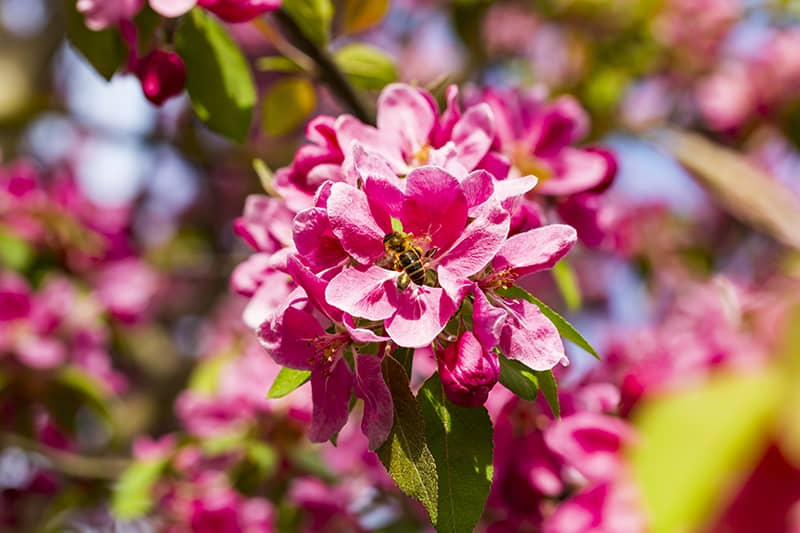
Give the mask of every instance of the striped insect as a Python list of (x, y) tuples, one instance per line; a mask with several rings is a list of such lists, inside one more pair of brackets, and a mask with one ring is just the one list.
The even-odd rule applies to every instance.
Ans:
[(402, 291), (412, 282), (420, 286), (424, 285), (430, 278), (429, 271), (425, 269), (427, 261), (435, 255), (438, 249), (434, 247), (425, 252), (413, 242), (411, 236), (400, 232), (391, 232), (384, 237), (383, 241), (387, 255), (391, 260), (391, 267), (402, 274), (398, 277), (397, 286)]

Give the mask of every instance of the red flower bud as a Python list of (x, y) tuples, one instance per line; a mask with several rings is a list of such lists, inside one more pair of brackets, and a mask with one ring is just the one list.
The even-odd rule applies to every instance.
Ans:
[(476, 407), (481, 405), (486, 401), (489, 392), (497, 382), (499, 377), (499, 362), (496, 355), (486, 351), (472, 332), (465, 331), (456, 343), (449, 345), (438, 358), (438, 367), (444, 390), (449, 400), (458, 405), (469, 407)]
[(147, 99), (159, 106), (169, 99), (180, 94), (184, 89), (186, 77), (186, 71), (184, 63), (178, 54), (163, 50), (153, 50), (140, 61), (136, 69), (137, 76), (141, 82), (143, 91)]

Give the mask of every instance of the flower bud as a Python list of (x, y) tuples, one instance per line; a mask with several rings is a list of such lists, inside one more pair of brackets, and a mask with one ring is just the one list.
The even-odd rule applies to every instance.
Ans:
[(481, 405), (486, 401), (489, 392), (497, 382), (499, 377), (499, 362), (495, 354), (486, 351), (472, 332), (467, 331), (462, 334), (457, 343), (450, 344), (438, 358), (438, 367), (443, 386), (449, 400), (458, 405), (469, 407), (476, 407)]
[(137, 77), (140, 79), (143, 91), (147, 99), (159, 106), (169, 99), (180, 94), (184, 89), (186, 78), (186, 71), (184, 63), (178, 54), (163, 50), (153, 50), (139, 62), (136, 71)]
[(237, 23), (249, 21), (265, 13), (276, 10), (280, 7), (280, 0), (199, 0), (198, 4), (204, 8), (212, 12), (227, 22)]

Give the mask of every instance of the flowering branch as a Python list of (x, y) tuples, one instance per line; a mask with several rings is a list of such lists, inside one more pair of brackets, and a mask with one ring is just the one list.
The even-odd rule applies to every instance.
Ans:
[(294, 46), (313, 60), (316, 64), (322, 78), (340, 99), (344, 103), (348, 106), (353, 114), (360, 120), (364, 122), (370, 122), (370, 114), (358, 96), (355, 90), (327, 51), (305, 36), (296, 23), (282, 8), (272, 13), (283, 31)]
[(129, 465), (129, 461), (121, 458), (101, 457), (89, 457), (78, 454), (57, 449), (25, 438), (18, 435), (3, 432), (0, 436), (0, 446), (4, 448), (9, 447), (15, 447), (44, 456), (53, 468), (68, 476), (87, 479), (110, 480), (116, 480), (119, 476)]

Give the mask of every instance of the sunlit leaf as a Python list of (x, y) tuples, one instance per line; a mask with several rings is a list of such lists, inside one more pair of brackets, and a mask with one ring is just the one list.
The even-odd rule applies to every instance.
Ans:
[(688, 389), (646, 400), (637, 411), (634, 420), (640, 438), (630, 454), (634, 475), (640, 486), (649, 515), (651, 531), (655, 533), (671, 533), (677, 531), (696, 531), (711, 516), (739, 474), (746, 472), (755, 464), (770, 437), (769, 427), (773, 420), (784, 388), (778, 372), (763, 371), (748, 375), (723, 374), (714, 376), (705, 383)]
[(408, 377), (401, 364), (390, 357), (385, 357), (383, 363), (384, 377), (392, 395), (394, 407), (394, 423), (388, 439), (376, 452), (390, 476), (405, 493), (421, 502), (428, 512), (433, 523), (437, 523), (438, 509), (438, 488), (436, 464), (426, 441), (424, 420), (417, 402), (409, 388)]
[(438, 477), (438, 512), (437, 531), (454, 533), (473, 530), (482, 513), (490, 488), (493, 472), (493, 433), (491, 421), (484, 407), (465, 408), (455, 405), (445, 397), (439, 375), (435, 373), (426, 382), (418, 394), (418, 399), (425, 422), (425, 431), (429, 447), (435, 459)]
[(530, 401), (535, 400), (539, 390), (538, 379), (534, 371), (522, 363), (518, 361), (507, 358), (499, 353), (500, 369), (500, 373), (499, 380), (501, 384), (521, 398)]
[(299, 370), (283, 367), (276, 377), (267, 395), (268, 398), (280, 398), (285, 396), (297, 389), (309, 380), (312, 372), (308, 370)]
[(333, 3), (329, 0), (283, 0), (282, 4), (282, 8), (294, 21), (306, 37), (318, 45), (323, 45), (328, 42), (330, 35), (330, 27), (334, 11)]
[(354, 86), (364, 89), (380, 89), (397, 79), (397, 71), (393, 59), (381, 50), (371, 46), (359, 43), (355, 43), (341, 47), (335, 54), (335, 61)]
[(557, 383), (551, 370), (547, 370), (545, 371), (534, 371), (537, 377), (537, 381), (541, 391), (547, 402), (554, 416), (559, 418), (560, 414), (560, 407), (557, 388)]
[(551, 271), (555, 282), (567, 306), (570, 311), (575, 311), (580, 309), (582, 305), (582, 296), (577, 276), (569, 263), (563, 259), (555, 264)]
[(345, 0), (342, 19), (342, 30), (346, 33), (356, 33), (372, 27), (381, 21), (388, 11), (390, 4), (389, 0)]
[(23, 271), (30, 265), (34, 258), (34, 250), (30, 243), (16, 235), (2, 226), (0, 226), (0, 264), (6, 268), (17, 271)]
[(316, 108), (316, 94), (313, 84), (305, 78), (287, 78), (278, 81), (272, 85), (264, 96), (263, 111), (263, 128), (266, 133), (275, 136), (286, 134), (301, 126), (309, 115)]
[(302, 68), (289, 58), (282, 56), (265, 56), (257, 59), (255, 63), (257, 69), (261, 71), (274, 72), (297, 73), (302, 72)]
[(115, 516), (121, 519), (127, 520), (141, 517), (150, 511), (154, 504), (152, 490), (164, 471), (168, 463), (166, 459), (157, 459), (135, 462), (124, 472), (113, 488), (111, 503), (111, 509)]
[(199, 8), (195, 8), (190, 13), (183, 17), (176, 33), (176, 50), (186, 64), (187, 78), (186, 85), (195, 113), (211, 130), (239, 142), (245, 141), (250, 128), (256, 97), (255, 85), (248, 63), (237, 45), (219, 22)]

